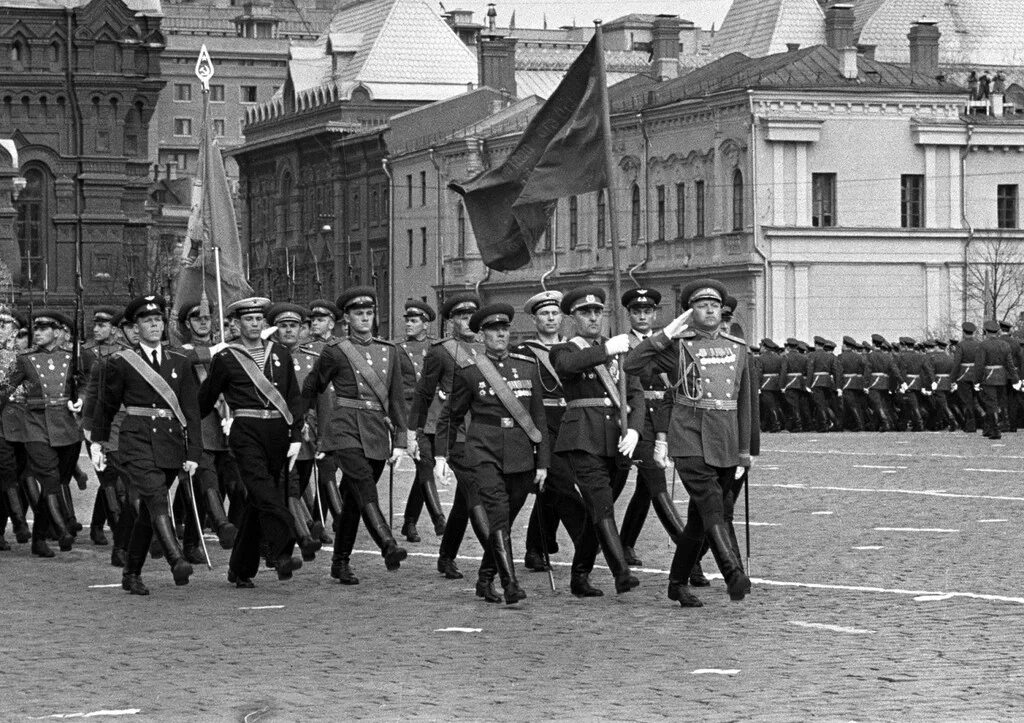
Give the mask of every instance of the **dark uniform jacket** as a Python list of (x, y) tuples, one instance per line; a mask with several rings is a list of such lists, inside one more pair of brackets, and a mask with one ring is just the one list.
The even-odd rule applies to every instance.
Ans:
[[(333, 402), (333, 396), (329, 391), (325, 391), (321, 396), (315, 406), (306, 412), (302, 429), (302, 444), (297, 460), (304, 460), (314, 459), (317, 452), (317, 441), (319, 428), (328, 422)], [(301, 345), (291, 350), (297, 383), (301, 391), (306, 379), (314, 368), (321, 354), (310, 345)]]
[[(534, 358), (516, 353), (510, 353), (501, 358), (488, 355), (497, 370), (505, 380), (517, 399), (527, 411), (543, 437), (538, 444), (534, 444), (520, 425), (516, 422), (475, 363), (456, 370), (449, 412), (452, 423), (457, 424), (470, 412), (465, 441), (465, 464), (471, 468), (483, 463), (494, 464), (501, 473), (509, 474), (550, 467), (550, 453), (545, 410), (538, 366)], [(435, 456), (448, 456), (448, 438), (443, 436), (436, 438)]]
[(404, 392), (407, 408), (411, 410), (417, 384), (422, 373), (426, 356), (430, 347), (436, 339), (428, 335), (422, 340), (407, 338), (403, 340), (396, 340), (392, 342), (404, 352), (400, 357)]
[(838, 357), (831, 352), (822, 349), (810, 352), (807, 356), (806, 367), (806, 379), (811, 388), (819, 387), (833, 389), (841, 387), (842, 383), (842, 370)]
[(905, 380), (891, 354), (882, 350), (874, 349), (866, 357), (869, 380), (867, 388), (871, 390), (886, 390), (898, 388)]
[(953, 381), (953, 377), (956, 369), (953, 358), (950, 354), (940, 350), (929, 353), (929, 360), (932, 366), (935, 376), (935, 387), (936, 391), (951, 391)]
[(840, 353), (837, 358), (839, 364), (840, 378), (839, 389), (845, 391), (862, 391), (871, 380), (866, 357), (855, 351), (848, 349)]
[(550, 353), (551, 347), (538, 339), (531, 339), (524, 342), (514, 349), (514, 352), (530, 356), (537, 361), (544, 406), (546, 414), (549, 438), (552, 440), (556, 439), (566, 407), (565, 397), (561, 382), (554, 370), (550, 360)]
[(782, 355), (783, 361), (782, 388), (784, 392), (791, 391), (804, 391), (808, 385), (806, 377), (806, 368), (807, 360), (799, 352), (793, 351), (788, 351)]
[[(446, 421), (444, 429), (438, 430), (438, 423), (441, 419), (443, 410), (453, 388), (455, 370), (469, 361), (474, 354), (482, 350), (482, 344), (447, 338), (432, 342), (424, 358), (423, 369), (418, 383), (409, 414), (409, 428), (423, 431), (428, 434), (449, 434)], [(464, 424), (457, 429), (457, 439), (464, 439)]]
[[(751, 392), (749, 376), (747, 347), (742, 339), (723, 333), (710, 336), (688, 328), (678, 340), (671, 340), (662, 331), (645, 340), (629, 354), (624, 365), (627, 372), (638, 371), (648, 365), (669, 375), (670, 382), (675, 385), (680, 381), (681, 352), (687, 365), (695, 362), (697, 370), (686, 382), (675, 389), (668, 431), (669, 454), (673, 457), (699, 456), (710, 466), (731, 467), (740, 464), (749, 465), (751, 450)], [(686, 389), (700, 390), (699, 398), (688, 398)]]
[[(553, 346), (550, 352), (550, 360), (563, 385), (567, 406), (553, 452), (582, 451), (599, 456), (616, 457), (618, 442), (626, 430), (619, 430), (619, 411), (595, 370), (598, 365), (606, 365), (612, 373), (612, 378), (617, 379), (619, 363), (607, 355), (605, 345), (606, 338), (601, 337), (582, 350), (572, 341)], [(647, 411), (638, 375), (633, 374), (626, 377), (628, 414), (627, 427), (642, 434)], [(573, 400), (604, 399), (603, 406), (571, 407)]]
[[(318, 451), (360, 448), (367, 459), (380, 460), (389, 458), (394, 446), (405, 446), (407, 431), (407, 411), (402, 384), (400, 357), (403, 353), (393, 343), (373, 337), (365, 341), (349, 337), (356, 350), (379, 375), (387, 392), (387, 399), (382, 403), (362, 375), (356, 370), (340, 347), (343, 339), (336, 339), (324, 346), (319, 358), (303, 384), (302, 394), (307, 405), (312, 405), (317, 397), (330, 389), (332, 396), (336, 398), (326, 423), (318, 432)], [(338, 402), (338, 398), (358, 403), (360, 407), (344, 406)]]
[[(179, 469), (185, 460), (198, 462), (202, 453), (201, 422), (198, 404), (198, 386), (190, 357), (183, 351), (162, 346), (159, 375), (166, 381), (177, 398), (186, 419), (186, 429), (182, 428), (173, 414), (166, 414), (171, 405), (125, 359), (126, 350), (109, 358), (105, 365), (103, 386), (98, 389), (93, 419), (92, 440), (104, 443), (109, 437), (111, 426), (122, 405), (128, 411), (120, 422), (118, 441), (119, 459), (136, 463), (146, 461), (161, 469)], [(165, 411), (162, 416), (142, 416), (133, 414), (131, 407)]]
[(51, 351), (32, 349), (19, 355), (2, 391), (2, 399), (6, 403), (11, 393), (20, 386), (24, 387), (26, 413), (24, 417), (24, 442), (42, 442), (56, 448), (81, 442), (81, 433), (78, 422), (66, 406), (70, 398), (71, 367), (72, 353), (59, 347)]
[(908, 385), (908, 390), (920, 391), (926, 389), (930, 390), (934, 377), (934, 371), (929, 358), (923, 353), (908, 349), (900, 352), (897, 356), (897, 363)]
[(762, 379), (759, 386), (760, 391), (780, 391), (784, 384), (785, 360), (782, 354), (774, 352), (766, 351), (760, 358)]
[(975, 378), (975, 362), (980, 346), (978, 340), (973, 337), (965, 336), (957, 346), (953, 356), (955, 370), (954, 382), (961, 384), (971, 384), (980, 381), (981, 377)]
[[(214, 356), (211, 363), (209, 376), (200, 384), (199, 397), (200, 413), (204, 416), (209, 415), (214, 409), (219, 397), (223, 396), (230, 410), (247, 409), (275, 411), (276, 407), (256, 387), (233, 354), (230, 349), (223, 349)], [(293, 417), (289, 441), (300, 442), (303, 420), (303, 405), (295, 375), (292, 356), (285, 346), (275, 343), (269, 343), (263, 368), (264, 375), (280, 393)], [(232, 348), (243, 350), (242, 345), (231, 344)]]
[[(204, 450), (215, 452), (228, 450), (228, 444), (221, 425), (222, 417), (222, 411), (226, 410), (226, 405), (219, 405), (202, 418), (202, 438)], [(212, 357), (210, 350), (210, 345), (204, 342), (192, 342), (182, 346), (183, 350), (189, 355), (193, 363), (195, 373), (199, 384), (203, 383), (209, 374)]]
[(974, 366), (974, 378), (976, 382), (986, 386), (1003, 386), (1007, 384), (1016, 384), (1019, 380), (1019, 373), (1014, 361), (1009, 343), (1002, 339), (986, 336), (980, 343)]
[[(648, 367), (637, 375), (644, 393), (646, 411), (643, 431), (641, 431), (641, 438), (653, 441), (657, 432), (667, 432), (670, 410), (663, 402), (669, 386), (667, 374), (655, 371), (652, 367)], [(645, 337), (641, 337), (636, 331), (630, 331), (629, 336), (630, 350), (636, 348)]]

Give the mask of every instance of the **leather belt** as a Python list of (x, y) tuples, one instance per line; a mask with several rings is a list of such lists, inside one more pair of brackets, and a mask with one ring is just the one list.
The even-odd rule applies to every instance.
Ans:
[(266, 420), (283, 419), (283, 415), (279, 411), (275, 410), (261, 409), (244, 408), (242, 409), (232, 409), (232, 416), (238, 418), (249, 418)]
[(491, 415), (473, 414), (470, 420), (470, 425), (477, 424), (481, 424), (486, 426), (499, 427), (505, 429), (510, 429), (516, 426), (514, 418), (510, 417), (502, 417)]
[(561, 397), (559, 398), (544, 398), (543, 403), (545, 407), (549, 407), (562, 408), (566, 407), (566, 400)]
[(678, 394), (675, 398), (675, 403), (684, 406), (707, 410), (738, 410), (738, 403), (736, 400), (717, 400), (702, 398), (698, 400), (693, 400)]
[(608, 397), (604, 397), (600, 398), (585, 398), (575, 399), (567, 401), (567, 407), (571, 409), (578, 408), (612, 407), (614, 402)]
[(70, 399), (69, 397), (63, 396), (65, 397), (47, 398), (27, 398), (25, 402), (29, 405), (36, 405), (37, 407), (54, 406), (65, 406)]
[(663, 400), (665, 396), (665, 390), (646, 390), (644, 394), (645, 399), (652, 400)]
[(373, 400), (354, 399), (341, 396), (335, 396), (335, 406), (339, 407), (369, 411), (384, 412), (383, 408), (379, 401)]
[(173, 411), (167, 408), (153, 408), (134, 406), (127, 406), (125, 409), (127, 415), (132, 416), (152, 418), (175, 418)]

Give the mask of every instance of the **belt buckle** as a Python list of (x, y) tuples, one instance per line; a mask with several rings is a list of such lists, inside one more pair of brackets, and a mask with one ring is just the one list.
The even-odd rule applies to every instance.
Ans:
[(715, 408), (718, 409), (722, 409), (723, 405), (723, 401), (721, 400), (715, 400)]
[(510, 417), (501, 417), (501, 428), (513, 428), (513, 419)]
[(612, 402), (610, 398), (606, 397), (603, 400), (604, 406), (608, 407), (612, 406)]
[(365, 406), (368, 408), (372, 408), (372, 402), (369, 400), (365, 400)]

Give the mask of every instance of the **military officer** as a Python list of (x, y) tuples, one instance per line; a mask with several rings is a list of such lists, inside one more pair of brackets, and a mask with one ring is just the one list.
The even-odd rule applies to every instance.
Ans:
[[(602, 594), (588, 580), (600, 544), (615, 580), (616, 593), (626, 593), (640, 584), (626, 562), (614, 516), (614, 503), (623, 488), (644, 422), (646, 406), (638, 375), (627, 375), (627, 399), (621, 399), (617, 378), (621, 372), (618, 356), (630, 351), (628, 334), (620, 334), (609, 339), (601, 335), (605, 296), (601, 288), (577, 288), (566, 294), (561, 303), (562, 312), (573, 317), (578, 335), (567, 342), (553, 346), (550, 353), (551, 362), (563, 385), (567, 407), (554, 449), (568, 458), (587, 508), (592, 526), (578, 545), (571, 572), (571, 592), (579, 598)], [(627, 427), (621, 428), (619, 409), (622, 404), (627, 404)]]
[(387, 569), (393, 572), (407, 556), (407, 551), (398, 545), (378, 503), (377, 483), (386, 463), (395, 464), (405, 451), (407, 413), (402, 383), (399, 350), (392, 343), (372, 336), (377, 304), (376, 291), (370, 287), (355, 287), (341, 294), (336, 302), (348, 329), (348, 338), (328, 341), (304, 383), (302, 394), (305, 407), (312, 406), (320, 395), (329, 389), (334, 396), (333, 410), (317, 432), (318, 451), (331, 455), (342, 473), (342, 514), (335, 527), (335, 547), (330, 574), (344, 584), (358, 584), (358, 579), (351, 570), (349, 563), (361, 516), (367, 530), (380, 550)]
[(787, 413), (787, 427), (790, 432), (801, 432), (810, 425), (810, 421), (805, 396), (807, 385), (805, 374), (806, 370), (806, 361), (800, 352), (801, 341), (790, 336), (785, 342), (784, 361), (784, 372), (782, 376), (782, 392), (786, 403)]
[[(326, 343), (339, 338), (334, 332), (340, 318), (341, 314), (334, 302), (324, 299), (315, 299), (308, 303), (310, 331), (307, 345), (314, 352), (319, 354)], [(333, 456), (318, 451), (315, 462), (321, 499), (325, 501), (335, 523), (341, 518), (341, 493), (337, 476), (338, 468)], [(320, 538), (325, 543), (330, 543), (332, 538), (325, 531)]]
[(974, 376), (975, 364), (980, 342), (974, 337), (977, 328), (974, 323), (966, 321), (961, 324), (962, 337), (953, 354), (953, 361), (955, 369), (954, 383), (956, 384), (956, 393), (963, 418), (963, 432), (971, 434), (977, 432), (977, 424), (975, 410), (976, 401), (975, 386), (981, 379)]
[[(409, 542), (419, 542), (420, 538), (416, 526), (422, 508), (425, 503), (437, 536), (444, 534), (445, 520), (433, 474), (433, 434), (416, 435), (419, 451), (414, 482), (410, 489), (405, 509), (401, 533)], [(394, 342), (405, 354), (401, 359), (403, 371), (403, 378), (407, 407), (411, 410), (417, 384), (422, 373), (425, 359), (430, 346), (436, 340), (428, 333), (429, 325), (437, 318), (434, 309), (424, 301), (409, 299), (405, 302), (405, 335), (403, 340)]]
[(840, 363), (834, 354), (826, 349), (827, 339), (816, 335), (813, 339), (815, 350), (807, 355), (805, 377), (810, 383), (816, 421), (816, 429), (819, 433), (831, 431), (841, 420), (835, 418), (831, 403), (831, 397), (840, 385), (841, 371)]
[[(10, 519), (17, 542), (23, 544), (31, 540), (31, 532), (27, 523), (22, 496), (19, 487), (25, 471), (24, 431), (25, 425), (24, 393), (22, 389), (14, 392), (19, 401), (7, 401), (0, 415), (0, 489), (4, 495), (0, 505), (3, 515), (0, 519), (0, 549), (8, 549), (3, 537), (6, 521)], [(22, 323), (17, 312), (6, 306), (0, 306), (0, 388), (4, 388), (8, 377), (15, 367), (17, 357), (21, 352), (18, 334)]]
[(870, 379), (867, 390), (869, 403), (876, 419), (877, 431), (888, 432), (896, 429), (890, 397), (890, 390), (898, 388), (906, 381), (892, 357), (885, 349), (887, 342), (881, 334), (872, 334), (871, 339), (872, 348), (867, 357), (868, 372)]
[(670, 573), (668, 597), (686, 607), (701, 607), (701, 601), (685, 589), (686, 578), (700, 554), (705, 535), (733, 600), (742, 600), (750, 590), (750, 581), (743, 570), (734, 532), (726, 522), (731, 516), (732, 495), (726, 492), (751, 464), (751, 402), (746, 347), (742, 339), (720, 332), (721, 303), (726, 294), (723, 284), (711, 279), (699, 279), (685, 286), (680, 297), (687, 310), (658, 333), (642, 342), (626, 359), (625, 371), (637, 373), (647, 364), (669, 375), (671, 384), (676, 385), (668, 434), (669, 453), (675, 460), (676, 469), (690, 497), (687, 519), (682, 540), (677, 546)]
[[(491, 535), (486, 553), (493, 557), (500, 575), (506, 604), (513, 604), (527, 597), (517, 582), (512, 552), (511, 527), (534, 485), (544, 487), (550, 454), (542, 386), (535, 357), (509, 352), (510, 327), (515, 310), (507, 304), (485, 305), (472, 315), (469, 328), (475, 333), (482, 333), (485, 351), (476, 355), (474, 363), (456, 370), (449, 413), (450, 423), (457, 425), (470, 413), (465, 442), (465, 463), (475, 471), (478, 493), (487, 513)], [(436, 453), (443, 457), (449, 437), (441, 436)]]
[(1001, 438), (1000, 419), (1007, 386), (1011, 386), (1019, 391), (1022, 385), (1018, 370), (1014, 361), (1012, 351), (1008, 343), (999, 337), (999, 324), (993, 320), (986, 320), (983, 325), (984, 337), (979, 346), (976, 356), (973, 375), (976, 382), (976, 388), (980, 387), (981, 399), (985, 411), (984, 436), (995, 440)]
[(761, 342), (762, 353), (760, 358), (762, 369), (762, 379), (760, 385), (760, 396), (762, 415), (761, 426), (763, 430), (771, 432), (780, 432), (785, 423), (784, 402), (782, 396), (782, 381), (785, 377), (784, 367), (785, 360), (782, 354), (782, 349), (772, 338), (763, 338)]
[(105, 365), (103, 385), (98, 389), (90, 440), (104, 443), (109, 437), (111, 425), (122, 405), (126, 410), (118, 432), (118, 449), (120, 464), (140, 501), (139, 511), (130, 537), (122, 581), (123, 589), (133, 595), (149, 595), (140, 575), (154, 532), (159, 539), (176, 585), (186, 585), (193, 571), (191, 564), (185, 559), (169, 516), (168, 491), (176, 477), (183, 471), (190, 476), (196, 471), (201, 451), (201, 422), (197, 401), (197, 384), (190, 360), (186, 354), (161, 344), (165, 328), (166, 303), (161, 296), (147, 295), (135, 299), (125, 308), (124, 317), (133, 322), (138, 334), (139, 346), (116, 352)]
[(269, 559), (274, 563), (279, 580), (289, 580), (302, 565), (302, 559), (292, 556), (295, 542), (291, 517), (286, 504), (286, 467), (300, 452), (303, 408), (291, 354), (283, 345), (264, 341), (265, 311), (270, 302), (264, 297), (250, 297), (231, 303), (225, 312), (237, 321), (241, 337), (213, 355), (208, 378), (200, 385), (199, 404), (203, 417), (211, 413), (222, 395), (233, 415), (227, 442), (238, 464), (247, 495), (229, 564), (228, 581), (241, 588), (254, 588), (253, 578), (258, 571), (261, 540), (265, 540)]
[(924, 416), (922, 412), (925, 397), (931, 394), (934, 375), (930, 360), (927, 356), (916, 349), (916, 341), (911, 337), (902, 335), (899, 339), (901, 349), (897, 357), (899, 367), (906, 381), (906, 389), (904, 393), (905, 410), (905, 417), (911, 431), (924, 431)]
[(860, 352), (861, 346), (852, 336), (843, 336), (843, 351), (837, 356), (841, 375), (841, 382), (837, 393), (842, 396), (844, 412), (844, 428), (853, 431), (865, 431), (867, 422), (865, 396), (865, 377), (869, 378), (866, 358)]

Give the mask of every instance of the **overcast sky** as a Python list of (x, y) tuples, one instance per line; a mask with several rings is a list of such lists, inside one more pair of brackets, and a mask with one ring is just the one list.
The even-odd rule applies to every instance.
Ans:
[[(661, 13), (676, 14), (704, 28), (719, 27), (733, 0), (598, 0), (558, 2), (554, 0), (495, 0), (499, 26), (507, 26), (510, 15), (515, 11), (517, 27), (541, 27), (546, 14), (549, 29), (574, 23), (580, 25), (592, 23), (596, 18), (606, 22), (630, 13), (656, 14)], [(442, 0), (447, 10), (460, 9), (474, 9), (474, 21), (485, 23), (487, 2), (479, 0), (464, 1), (454, 0)]]

